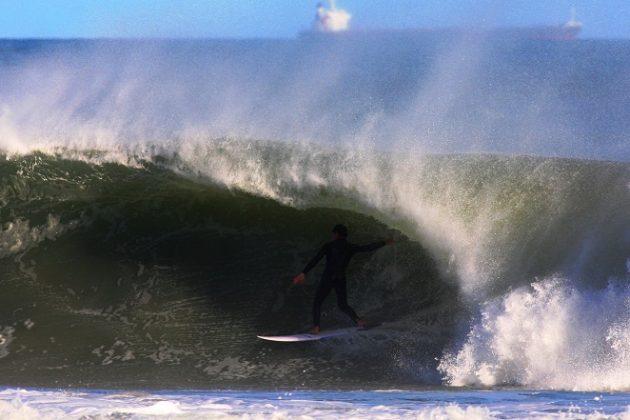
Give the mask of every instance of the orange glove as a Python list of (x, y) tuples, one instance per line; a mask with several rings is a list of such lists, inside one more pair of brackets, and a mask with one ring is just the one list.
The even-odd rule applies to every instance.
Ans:
[(295, 286), (304, 284), (305, 280), (305, 274), (303, 273), (301, 273), (299, 274), (293, 278), (293, 285)]

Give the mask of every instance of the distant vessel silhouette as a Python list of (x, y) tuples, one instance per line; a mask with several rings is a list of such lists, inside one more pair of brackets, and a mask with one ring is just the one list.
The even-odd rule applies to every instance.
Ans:
[(329, 0), (329, 9), (325, 8), (322, 3), (318, 3), (317, 8), (317, 12), (313, 27), (314, 31), (322, 33), (330, 33), (343, 32), (348, 30), (351, 16), (348, 12), (342, 9), (337, 9), (335, 0)]
[(484, 36), (498, 37), (505, 39), (522, 39), (563, 41), (576, 39), (584, 25), (576, 19), (575, 7), (572, 9), (571, 18), (566, 23), (555, 25), (542, 25), (518, 27), (499, 27), (495, 28), (461, 27), (414, 28), (402, 29), (350, 29), (350, 22), (352, 15), (345, 10), (337, 8), (335, 0), (330, 0), (328, 9), (321, 3), (317, 3), (317, 10), (312, 29), (301, 33), (303, 37), (333, 36), (354, 37), (364, 37), (413, 34), (443, 37), (451, 37), (464, 35), (486, 37)]

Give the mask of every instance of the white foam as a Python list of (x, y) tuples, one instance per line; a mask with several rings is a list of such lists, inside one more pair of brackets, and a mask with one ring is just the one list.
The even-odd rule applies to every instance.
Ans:
[(371, 405), (361, 401), (334, 401), (299, 399), (293, 399), (290, 395), (271, 400), (266, 395), (256, 399), (248, 396), (246, 400), (238, 397), (230, 396), (216, 397), (209, 399), (203, 395), (184, 394), (180, 395), (103, 395), (103, 393), (48, 391), (4, 390), (0, 394), (0, 418), (15, 419), (51, 419), (66, 418), (70, 419), (123, 417), (133, 419), (181, 418), (190, 419), (224, 418), (229, 419), (275, 419), (279, 420), (295, 418), (340, 419), (396, 419), (403, 418), (426, 419), (485, 419), (494, 418), (489, 409), (485, 407), (460, 406), (456, 404), (436, 406), (420, 406), (414, 409), (407, 407), (392, 405)]
[(550, 278), (533, 283), (530, 287), (520, 288), (482, 306), (479, 320), (472, 328), (465, 342), (455, 354), (447, 354), (440, 363), (440, 368), (449, 384), (456, 386), (474, 385), (478, 386), (515, 385), (548, 389), (597, 390), (630, 390), (630, 285), (611, 284), (607, 289), (598, 291), (580, 291), (563, 278)]
[(4, 327), (0, 325), (0, 359), (1, 359), (9, 355), (9, 347), (15, 336), (15, 328), (8, 326), (4, 326)]
[(61, 223), (59, 217), (49, 214), (45, 224), (31, 227), (28, 220), (17, 219), (11, 222), (6, 223), (4, 227), (0, 226), (0, 258), (2, 258), (23, 252), (46, 240), (54, 240), (67, 231), (73, 229), (78, 225), (78, 221), (74, 221), (64, 224)]
[[(400, 395), (375, 392), (289, 392), (281, 393), (259, 392), (192, 392), (174, 393), (162, 392), (154, 394), (142, 392), (112, 393), (96, 391), (12, 390), (0, 390), (0, 419), (80, 419), (85, 418), (172, 419), (273, 419), (278, 420), (298, 418), (305, 419), (378, 419), (382, 420), (409, 419), (445, 420), (450, 419), (474, 420), (502, 418), (567, 419), (627, 419), (630, 409), (627, 405), (628, 396), (614, 400), (609, 395), (591, 399), (585, 395), (560, 395), (547, 396), (543, 393), (490, 393), (483, 391), (447, 392), (443, 391), (415, 392), (404, 391)], [(463, 402), (475, 400), (473, 404)]]

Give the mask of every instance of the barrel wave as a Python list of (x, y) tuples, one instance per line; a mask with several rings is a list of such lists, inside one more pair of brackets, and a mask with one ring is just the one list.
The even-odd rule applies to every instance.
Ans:
[[(438, 40), (403, 31), (392, 36), (320, 37), (279, 40), (0, 40), (0, 382), (7, 386), (188, 389), (305, 389), (438, 387), (516, 387), (573, 390), (630, 390), (630, 150), (627, 143), (630, 130), (630, 45), (626, 41), (582, 40), (564, 43), (457, 36)], [(348, 224), (351, 240), (358, 243), (393, 237), (397, 244), (354, 259), (348, 271), (349, 301), (359, 314), (383, 325), (352, 336), (291, 345), (264, 342), (255, 335), (296, 333), (310, 327), (310, 306), (321, 266), (309, 274), (305, 287), (290, 287), (291, 280), (327, 239), (336, 223)], [(331, 298), (324, 305), (322, 328), (350, 326)]]
[[(349, 375), (351, 384), (376, 383), (387, 372), (397, 359), (383, 360), (382, 353), (395, 355), (399, 345), (382, 333), (366, 334), (349, 342), (309, 347), (277, 348), (257, 341), (256, 335), (265, 332), (290, 332), (309, 327), (312, 284), (303, 290), (289, 288), (291, 278), (324, 240), (328, 239), (332, 224), (344, 221), (355, 231), (353, 238), (358, 241), (391, 236), (396, 233), (369, 215), (333, 207), (298, 209), (255, 195), (180, 174), (165, 163), (139, 162), (131, 167), (113, 163), (98, 164), (38, 154), (3, 161), (2, 260), (2, 372), (6, 382), (35, 385), (100, 386), (106, 385), (192, 387), (251, 385), (331, 386)], [(368, 258), (357, 258), (351, 291), (365, 315), (384, 321), (420, 317), (428, 324), (453, 322), (453, 317), (438, 302), (452, 300), (453, 288), (441, 283), (435, 264), (420, 244), (411, 242), (399, 248)], [(325, 322), (330, 326), (346, 323), (331, 307), (325, 307)], [(444, 332), (437, 331), (421, 339), (444, 343)], [(370, 359), (374, 367), (357, 374), (350, 373)], [(357, 366), (339, 354), (345, 351), (357, 359)]]
[[(0, 296), (0, 372), (6, 384), (48, 386), (209, 387), (364, 387), (438, 385), (471, 386), (517, 385), (564, 389), (629, 389), (630, 296), (627, 261), (630, 256), (630, 167), (626, 163), (538, 157), (509, 157), (487, 154), (409, 155), (365, 149), (333, 150), (322, 145), (234, 139), (188, 140), (113, 150), (60, 149), (5, 156), (1, 160), (0, 259), (3, 292)], [(349, 292), (352, 305), (365, 317), (384, 323), (381, 327), (341, 339), (289, 346), (255, 340), (257, 334), (291, 332), (308, 328), (312, 294), (319, 272), (315, 269), (305, 288), (292, 288), (289, 281), (328, 237), (331, 226), (339, 222), (349, 225), (352, 240), (360, 243), (391, 236), (401, 242), (373, 254), (358, 256), (350, 266)], [(348, 322), (330, 300), (324, 308), (323, 326), (345, 326)]]

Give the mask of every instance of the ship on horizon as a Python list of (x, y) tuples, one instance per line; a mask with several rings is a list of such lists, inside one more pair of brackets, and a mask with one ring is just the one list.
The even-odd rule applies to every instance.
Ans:
[(337, 8), (335, 0), (328, 0), (329, 5), (328, 9), (321, 3), (317, 3), (317, 10), (312, 29), (301, 34), (302, 37), (323, 36), (357, 36), (361, 37), (370, 36), (403, 35), (408, 34), (429, 35), (441, 37), (451, 37), (461, 35), (500, 37), (504, 39), (519, 39), (565, 41), (576, 39), (583, 27), (583, 23), (577, 20), (575, 8), (571, 10), (571, 17), (566, 23), (555, 25), (543, 25), (516, 27), (481, 28), (477, 27), (447, 27), (425, 28), (391, 29), (350, 29), (350, 22), (352, 15), (344, 9)]

